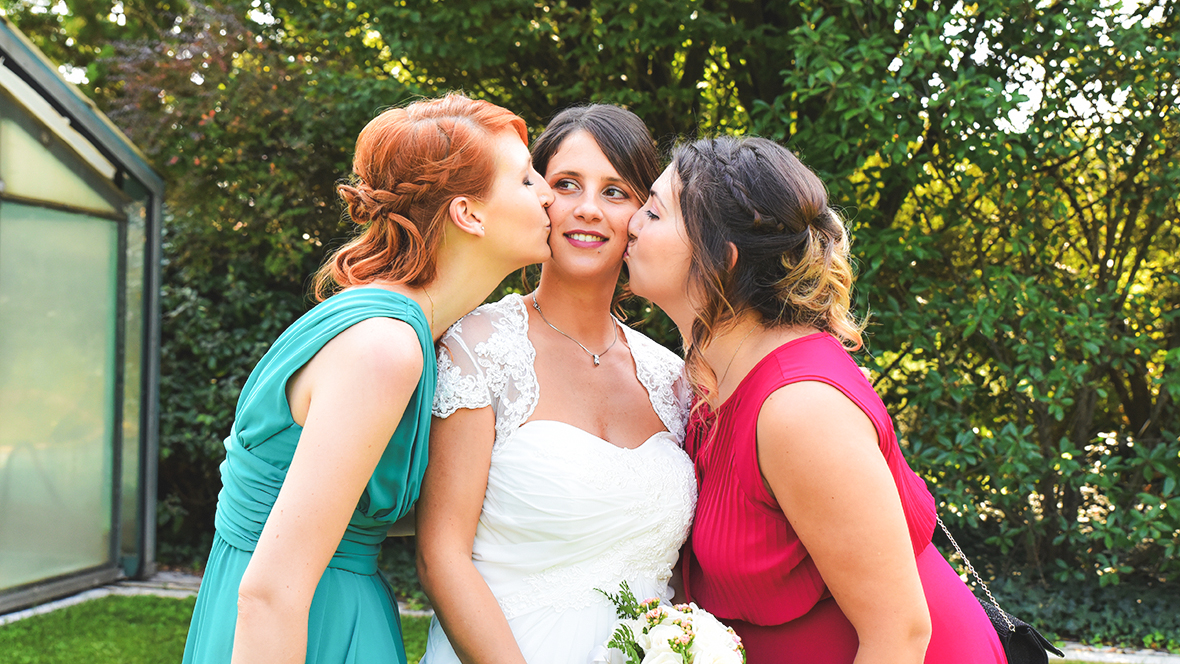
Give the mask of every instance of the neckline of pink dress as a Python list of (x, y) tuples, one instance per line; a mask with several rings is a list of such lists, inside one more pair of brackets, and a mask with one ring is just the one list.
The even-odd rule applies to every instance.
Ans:
[(734, 399), (746, 387), (752, 376), (758, 373), (769, 360), (793, 345), (812, 339), (813, 337), (830, 336), (829, 333), (821, 330), (790, 340), (774, 348), (764, 356), (746, 373), (730, 395), (715, 409), (710, 409), (714, 415), (719, 415)]

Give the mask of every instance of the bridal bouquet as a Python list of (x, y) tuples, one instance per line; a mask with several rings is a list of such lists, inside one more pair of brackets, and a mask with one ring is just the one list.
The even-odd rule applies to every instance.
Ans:
[(602, 592), (615, 604), (619, 621), (611, 639), (605, 644), (606, 656), (600, 660), (613, 664), (745, 664), (745, 653), (740, 638), (711, 614), (693, 604), (681, 604), (673, 606), (661, 606), (657, 597), (639, 603), (624, 581), (618, 595)]

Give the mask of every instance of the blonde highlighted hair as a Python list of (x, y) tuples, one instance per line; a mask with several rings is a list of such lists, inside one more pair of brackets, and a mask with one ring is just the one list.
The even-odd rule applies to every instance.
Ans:
[[(832, 334), (849, 350), (861, 348), (864, 323), (851, 312), (851, 292), (855, 277), (849, 253), (849, 237), (841, 217), (828, 206), (826, 189), (820, 179), (788, 150), (770, 140), (754, 137), (724, 137), (694, 141), (677, 147), (673, 154), (674, 168), (680, 182), (679, 204), (692, 249), (690, 277), (702, 300), (686, 344), (686, 363), (692, 383), (706, 401), (717, 389), (717, 379), (700, 354), (718, 332), (747, 312), (756, 312), (767, 327), (788, 326), (812, 327)], [(731, 267), (731, 245), (737, 249), (737, 259)]]
[(314, 296), (321, 301), (340, 289), (381, 280), (418, 287), (435, 279), (437, 253), (452, 199), (463, 195), (479, 201), (488, 195), (494, 181), (496, 168), (495, 137), (506, 130), (515, 133), (527, 146), (528, 138), (524, 120), (495, 104), (453, 93), (441, 98), (421, 101), (385, 111), (369, 122), (357, 138), (352, 182), (337, 187), (351, 220), (361, 226), (360, 234), (331, 254), (314, 278)]

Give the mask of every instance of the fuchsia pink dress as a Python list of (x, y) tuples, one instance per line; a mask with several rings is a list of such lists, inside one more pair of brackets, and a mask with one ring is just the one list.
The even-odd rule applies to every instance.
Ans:
[(699, 494), (692, 534), (684, 556), (684, 587), (689, 598), (735, 629), (745, 643), (749, 663), (851, 664), (859, 645), (856, 632), (833, 599), (815, 565), (781, 509), (764, 484), (757, 460), (756, 426), (762, 404), (776, 389), (800, 381), (818, 381), (839, 389), (869, 417), (876, 429), (880, 448), (897, 485), (932, 620), (932, 636), (925, 660), (929, 664), (1007, 664), (995, 631), (976, 598), (931, 543), (936, 516), (934, 500), (922, 480), (908, 466), (901, 453), (887, 410), (846, 350), (829, 334), (817, 333), (786, 343), (761, 360), (714, 415), (703, 406), (689, 424), (686, 448), (698, 471)]

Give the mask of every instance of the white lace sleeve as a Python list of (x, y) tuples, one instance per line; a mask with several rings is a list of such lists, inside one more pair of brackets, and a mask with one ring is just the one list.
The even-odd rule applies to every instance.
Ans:
[(681, 358), (641, 333), (625, 326), (627, 340), (635, 361), (638, 379), (647, 391), (653, 408), (669, 432), (673, 433), (683, 447), (690, 403), (691, 393), (684, 371), (684, 364)]
[(530, 416), (537, 403), (538, 389), (533, 364), (536, 354), (527, 336), (527, 312), (519, 295), (511, 294), (497, 302), (483, 305), (454, 324), (441, 339), (442, 351), (438, 353), (438, 381), (433, 409), (433, 415), (444, 418), (461, 408), (476, 409), (492, 405), (495, 415), (496, 436), (493, 451)]
[(458, 332), (461, 328), (462, 321), (458, 321), (442, 338), (437, 356), (437, 364), (438, 376), (432, 411), (435, 417), (446, 418), (459, 409), (478, 409), (491, 405), (492, 399), (485, 376)]

